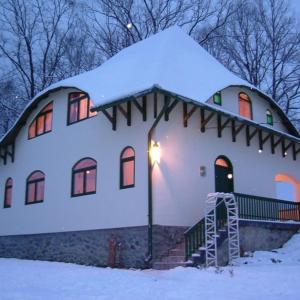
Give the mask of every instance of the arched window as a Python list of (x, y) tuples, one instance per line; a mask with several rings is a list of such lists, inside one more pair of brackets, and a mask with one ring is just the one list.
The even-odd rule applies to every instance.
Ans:
[(35, 137), (49, 132), (52, 131), (53, 108), (53, 101), (45, 106), (29, 126), (28, 136), (29, 140)]
[(96, 183), (97, 167), (97, 163), (94, 159), (88, 158), (84, 158), (77, 162), (74, 166), (72, 170), (72, 189), (71, 196), (73, 197), (92, 194), (96, 193)]
[(266, 110), (266, 120), (268, 125), (272, 125), (273, 127), (273, 116), (270, 110)]
[(86, 93), (78, 92), (74, 92), (69, 94), (68, 105), (68, 125), (81, 121), (94, 116), (97, 115), (97, 112), (91, 112), (90, 109), (94, 106), (93, 102)]
[(127, 147), (121, 152), (120, 161), (120, 187), (121, 189), (130, 188), (135, 186), (135, 152), (133, 148), (131, 147)]
[(286, 173), (280, 173), (275, 176), (276, 187), (276, 195), (278, 199), (300, 202), (300, 180), (299, 180), (293, 176)]
[(12, 196), (13, 182), (12, 178), (8, 178), (5, 185), (4, 202), (4, 208), (10, 208), (12, 204)]
[(31, 173), (27, 179), (26, 192), (26, 204), (30, 204), (39, 203), (44, 201), (44, 197), (45, 179), (45, 175), (43, 172), (39, 171), (33, 171), (35, 172)]
[(252, 112), (252, 105), (251, 101), (249, 97), (246, 93), (240, 93), (239, 96), (239, 114), (244, 117), (250, 119), (254, 118), (253, 117)]

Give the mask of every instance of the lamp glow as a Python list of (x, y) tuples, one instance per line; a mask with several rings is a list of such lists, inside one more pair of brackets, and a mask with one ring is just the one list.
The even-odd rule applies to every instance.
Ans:
[(227, 176), (228, 179), (232, 179), (233, 178), (233, 174), (229, 173)]
[(132, 23), (128, 23), (126, 26), (129, 30), (132, 29), (133, 25)]
[(151, 150), (150, 152), (152, 164), (153, 166), (155, 163), (159, 164), (160, 162), (161, 153), (160, 144), (156, 141), (154, 142), (152, 142)]
[(262, 153), (262, 149), (260, 149), (259, 148), (258, 153)]

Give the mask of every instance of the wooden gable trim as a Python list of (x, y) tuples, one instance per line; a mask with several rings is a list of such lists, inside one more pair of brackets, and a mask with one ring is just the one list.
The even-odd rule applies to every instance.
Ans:
[(247, 146), (250, 146), (250, 143), (251, 141), (258, 132), (258, 130), (256, 127), (252, 133), (251, 134), (250, 125), (247, 125), (246, 130), (246, 140)]
[(106, 110), (108, 109), (101, 109), (101, 111), (111, 123), (112, 125), (112, 130), (116, 131), (117, 121), (117, 108), (115, 104), (112, 108), (112, 112), (110, 113)]
[(206, 118), (205, 113), (205, 109), (201, 108), (200, 111), (201, 118), (201, 122), (200, 129), (202, 133), (204, 133), (206, 129), (205, 127), (208, 123), (213, 117), (215, 114), (215, 112), (210, 112), (210, 113)]
[(222, 115), (220, 114), (218, 114), (217, 119), (217, 125), (218, 137), (221, 138), (222, 136), (222, 131), (224, 130), (231, 120), (232, 119), (228, 118), (227, 119), (222, 125)]
[(282, 144), (281, 142), (282, 148), (282, 156), (285, 157), (287, 156), (287, 151), (292, 147), (293, 143), (291, 140), (288, 144), (289, 145), (286, 145), (285, 140), (286, 139), (282, 139)]
[(186, 127), (188, 126), (188, 121), (197, 109), (198, 107), (194, 105), (193, 106), (189, 112), (188, 109), (188, 104), (185, 102), (181, 103), (183, 104), (183, 126)]
[(126, 109), (121, 105), (123, 104), (118, 104), (117, 106), (122, 115), (124, 116), (127, 121), (127, 126), (131, 126), (131, 115), (132, 117), (131, 110), (131, 102), (129, 101), (127, 102), (126, 103)]
[(237, 135), (239, 134), (246, 125), (242, 123), (242, 124), (236, 127), (236, 121), (233, 119), (231, 119), (231, 126), (232, 138), (232, 142), (236, 142)]

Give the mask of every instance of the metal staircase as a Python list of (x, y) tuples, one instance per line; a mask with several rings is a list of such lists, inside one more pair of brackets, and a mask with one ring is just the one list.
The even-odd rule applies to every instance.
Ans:
[(239, 229), (238, 212), (238, 208), (233, 194), (219, 193), (212, 193), (208, 195), (206, 203), (205, 222), (205, 233), (206, 266), (218, 266), (217, 249), (217, 224), (216, 211), (217, 207), (224, 203), (226, 205), (227, 215), (228, 244), (229, 256), (229, 264), (233, 264), (233, 261), (240, 256), (239, 237)]

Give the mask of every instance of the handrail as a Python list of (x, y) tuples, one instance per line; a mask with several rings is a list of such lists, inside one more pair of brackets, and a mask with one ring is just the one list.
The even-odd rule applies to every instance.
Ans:
[[(274, 221), (286, 222), (287, 221), (293, 221), (300, 222), (300, 202), (295, 202), (257, 196), (238, 193), (233, 193), (237, 202), (239, 210), (239, 218), (249, 220)], [(205, 219), (204, 216), (201, 220), (184, 232), (185, 240), (185, 248), (186, 260), (202, 246), (205, 245)], [(219, 228), (225, 224), (226, 220), (226, 209), (224, 215), (224, 206), (218, 203), (216, 207), (217, 219), (217, 227)]]
[(282, 222), (287, 221), (293, 221), (300, 222), (300, 202), (295, 202), (257, 196), (250, 195), (238, 193), (234, 193), (239, 209), (239, 218), (242, 219), (256, 220), (269, 221), (278, 221)]

